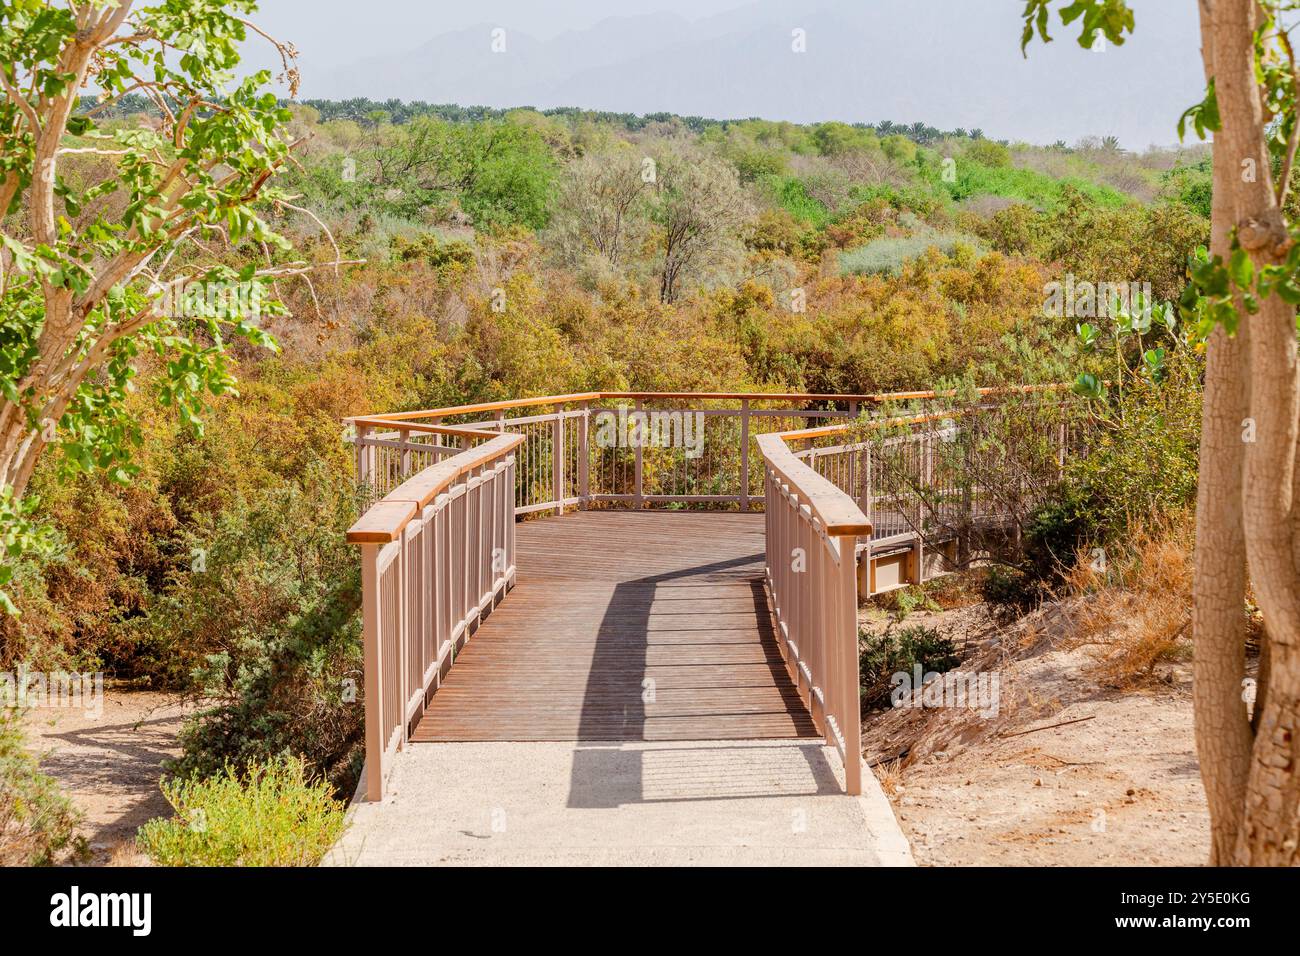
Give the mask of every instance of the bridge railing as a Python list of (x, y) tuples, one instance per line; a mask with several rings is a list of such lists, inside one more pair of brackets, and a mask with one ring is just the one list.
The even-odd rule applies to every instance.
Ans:
[(424, 468), (374, 503), (348, 532), (348, 540), (361, 547), (365, 692), (366, 792), (370, 800), (382, 799), (394, 753), (407, 744), (408, 734), (450, 668), (457, 652), (481, 621), (502, 600), (515, 579), (515, 451), (524, 439), (518, 435), (485, 433), (467, 429), (445, 429), (434, 434), (476, 444)]
[[(351, 418), (358, 480), (371, 504), (347, 536), (363, 550), (367, 794), (379, 800), (392, 761), (465, 642), (515, 582), (514, 521), (519, 516), (578, 508), (700, 508), (767, 512), (767, 578), (786, 659), (829, 743), (843, 753), (850, 788), (860, 786), (861, 770), (854, 755), (858, 729), (856, 598), (923, 579), (920, 503), (907, 504), (882, 483), (881, 448), (898, 448), (922, 467), (932, 486), (945, 475), (926, 440), (896, 437), (876, 446), (864, 442), (860, 429), (884, 426), (879, 409), (942, 398), (949, 393), (923, 392), (870, 395), (590, 392)], [(885, 552), (895, 540), (912, 539), (912, 566)], [(798, 547), (808, 562), (806, 571), (791, 571), (790, 552)]]
[[(452, 457), (473, 444), (471, 438), (443, 431), (451, 427), (524, 436), (517, 453), (517, 513), (560, 512), (568, 509), (682, 507), (749, 511), (761, 506), (763, 483), (756, 442), (760, 435), (823, 426), (846, 425), (902, 402), (929, 402), (948, 393), (831, 394), (587, 392), (352, 418), (358, 480), (376, 499), (428, 465)], [(983, 389), (981, 395), (1005, 390)]]
[(872, 526), (853, 499), (793, 455), (780, 433), (758, 438), (764, 462), (765, 502), (765, 572), (778, 638), (788, 668), (827, 744), (835, 747), (843, 758), (846, 792), (859, 795), (862, 782), (859, 656), (857, 618), (856, 542), (859, 536), (871, 537)]
[(1079, 404), (1034, 396), (1030, 401), (979, 403), (935, 413), (889, 417), (787, 433), (786, 439), (803, 446), (795, 455), (855, 501), (874, 527), (870, 541), (862, 545), (873, 559), (863, 564), (863, 593), (874, 594), (964, 567), (1003, 539), (1002, 547), (1014, 549), (1025, 523), (1047, 491), (1063, 477), (1066, 458), (1084, 453), (1086, 427)]

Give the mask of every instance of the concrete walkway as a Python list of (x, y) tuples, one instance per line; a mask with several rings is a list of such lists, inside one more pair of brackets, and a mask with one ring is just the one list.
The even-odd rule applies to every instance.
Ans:
[(913, 865), (908, 845), (879, 786), (868, 771), (861, 798), (843, 795), (838, 756), (816, 740), (707, 740), (703, 741), (420, 743), (397, 755), (389, 795), (382, 803), (355, 803), (349, 829), (328, 856), (325, 865)]

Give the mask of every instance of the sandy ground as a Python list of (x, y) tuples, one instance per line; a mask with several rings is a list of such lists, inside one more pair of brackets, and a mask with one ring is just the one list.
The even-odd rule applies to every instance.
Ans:
[(163, 760), (178, 755), (177, 736), (188, 708), (173, 696), (149, 692), (105, 689), (103, 712), (98, 717), (79, 709), (37, 708), (27, 713), (26, 724), (30, 748), (42, 755), (41, 770), (58, 780), (62, 788), (84, 815), (81, 831), (89, 843), (92, 865), (118, 864), (139, 865), (149, 861), (133, 847), (136, 828), (151, 818), (171, 813), (159, 789)]
[(1163, 665), (1148, 686), (1124, 692), (1099, 686), (1089, 675), (1092, 654), (1088, 648), (1068, 649), (1069, 609), (1048, 608), (1010, 628), (996, 628), (979, 609), (910, 614), (904, 623), (936, 626), (973, 645), (972, 664), (1001, 675), (999, 713), (995, 718), (981, 718), (968, 709), (901, 709), (877, 714), (863, 722), (867, 761), (873, 762), (920, 865), (1196, 865), (1208, 858), (1209, 820), (1194, 745), (1189, 663)]

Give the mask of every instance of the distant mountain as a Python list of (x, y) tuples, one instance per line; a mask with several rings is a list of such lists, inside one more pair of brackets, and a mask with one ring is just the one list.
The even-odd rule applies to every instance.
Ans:
[[(567, 106), (640, 113), (664, 111), (721, 118), (756, 116), (797, 121), (922, 121), (943, 128), (980, 127), (990, 136), (1044, 142), (1113, 133), (1129, 148), (1174, 141), (1177, 115), (1202, 95), (1195, 17), (1155, 17), (1158, 0), (1137, 3), (1137, 34), (1123, 47), (1087, 52), (1059, 27), (1057, 43), (1033, 47), (1028, 61), (1019, 54), (1019, 0), (975, 4), (967, 0), (873, 0), (854, 5), (763, 0), (694, 22), (673, 14), (615, 17), (541, 41), (507, 25), (489, 23), (440, 35), (407, 53), (364, 60), (332, 74), (306, 77), (304, 96), (323, 98), (373, 97), (493, 106)], [(493, 52), (494, 29), (504, 28), (504, 52)], [(792, 50), (796, 29), (806, 37), (806, 53)]]

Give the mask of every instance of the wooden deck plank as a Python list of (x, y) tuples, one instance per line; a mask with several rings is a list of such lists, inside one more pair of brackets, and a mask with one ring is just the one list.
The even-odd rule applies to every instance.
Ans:
[(762, 584), (763, 516), (723, 513), (593, 511), (522, 523), (518, 527), (518, 585), (467, 643), (412, 734), (412, 741), (592, 741), (744, 739), (818, 737), (804, 702), (788, 677), (772, 626)]

